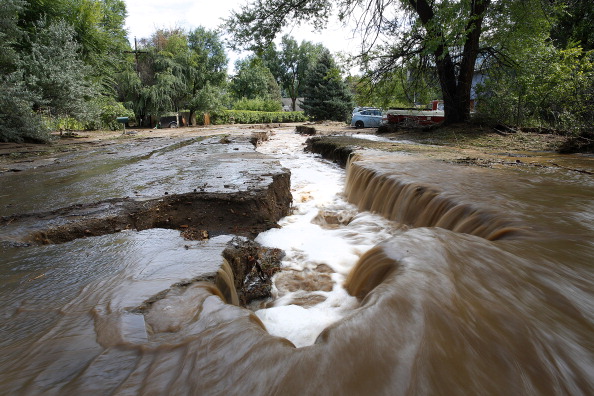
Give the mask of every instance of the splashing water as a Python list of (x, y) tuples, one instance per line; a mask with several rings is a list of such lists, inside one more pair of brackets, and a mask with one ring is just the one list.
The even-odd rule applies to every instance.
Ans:
[(303, 151), (304, 137), (282, 129), (257, 151), (277, 156), (283, 166), (291, 170), (293, 202), (293, 213), (279, 222), (281, 228), (273, 229), (259, 235), (256, 240), (263, 245), (282, 249), (287, 253), (282, 263), (284, 271), (276, 275), (273, 289), (274, 300), (268, 308), (257, 310), (256, 313), (271, 334), (287, 338), (299, 347), (313, 344), (322, 330), (343, 317), (359, 305), (356, 299), (348, 294), (342, 286), (346, 277), (361, 256), (376, 244), (393, 236), (398, 228), (395, 223), (369, 212), (359, 213), (355, 206), (346, 202), (343, 195), (345, 179), (344, 170), (336, 165)]

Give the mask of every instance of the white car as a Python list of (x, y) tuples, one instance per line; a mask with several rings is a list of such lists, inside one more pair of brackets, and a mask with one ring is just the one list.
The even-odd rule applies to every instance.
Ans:
[(352, 114), (351, 126), (358, 128), (373, 127), (378, 127), (384, 122), (383, 115), (381, 110), (376, 108), (367, 108)]

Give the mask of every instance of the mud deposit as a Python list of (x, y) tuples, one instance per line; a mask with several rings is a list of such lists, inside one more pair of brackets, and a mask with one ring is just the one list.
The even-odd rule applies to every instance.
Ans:
[(0, 174), (3, 192), (0, 198), (0, 242), (11, 245), (61, 243), (84, 237), (103, 235), (130, 229), (139, 230), (154, 228), (178, 229), (186, 239), (201, 239), (224, 234), (252, 236), (272, 226), (288, 211), (291, 201), (290, 190), (290, 172), (282, 168), (276, 160), (254, 152), (252, 133), (233, 137), (155, 139), (143, 142), (130, 142), (64, 155), (43, 166)]

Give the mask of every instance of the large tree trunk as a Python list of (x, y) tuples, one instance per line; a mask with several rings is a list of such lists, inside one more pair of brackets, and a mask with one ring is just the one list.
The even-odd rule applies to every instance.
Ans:
[(410, 4), (414, 7), (430, 38), (438, 40), (441, 44), (436, 47), (434, 54), (437, 70), (444, 101), (445, 119), (445, 125), (467, 121), (470, 116), (471, 100), (470, 98), (475, 65), (478, 53), (480, 36), (482, 31), (482, 24), (485, 12), (491, 0), (472, 0), (470, 4), (470, 13), (466, 27), (466, 35), (462, 55), (462, 59), (457, 69), (444, 40), (442, 32), (433, 24), (434, 12), (426, 0), (409, 0)]
[(192, 125), (192, 121), (195, 113), (195, 111), (196, 110), (190, 109), (189, 116), (189, 118), (187, 122), (187, 125), (190, 126)]

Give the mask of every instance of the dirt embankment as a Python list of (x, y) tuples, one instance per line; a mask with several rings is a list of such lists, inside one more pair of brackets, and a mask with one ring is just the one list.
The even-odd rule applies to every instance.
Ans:
[[(317, 153), (344, 166), (352, 152), (365, 149), (393, 152), (406, 152), (457, 164), (487, 167), (550, 167), (590, 174), (594, 174), (594, 156), (590, 154), (580, 154), (564, 155), (557, 153), (568, 141), (566, 136), (548, 133), (540, 133), (536, 131), (523, 131), (503, 132), (495, 128), (468, 124), (435, 128), (430, 130), (418, 128), (402, 129), (395, 129), (389, 132), (375, 135), (377, 128), (356, 129), (332, 123), (311, 124), (307, 134), (313, 136), (308, 141), (307, 150)], [(374, 139), (360, 139), (365, 135), (374, 134)]]

